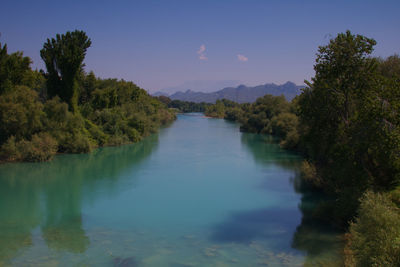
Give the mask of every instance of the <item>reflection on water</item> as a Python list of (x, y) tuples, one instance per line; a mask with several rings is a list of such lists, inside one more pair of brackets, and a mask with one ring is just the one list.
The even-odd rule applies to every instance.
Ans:
[(100, 149), (93, 153), (84, 155), (58, 155), (52, 162), (33, 164), (8, 164), (0, 166), (0, 265), (31, 266), (300, 266), (305, 264), (325, 266), (337, 260), (340, 247), (336, 232), (317, 223), (312, 215), (318, 196), (304, 189), (297, 175), (301, 157), (280, 149), (271, 137), (240, 133), (236, 124), (196, 116), (182, 116), (171, 126), (137, 144), (126, 146)]
[[(291, 234), (284, 229), (292, 229), (297, 226), (297, 222), (293, 220), (292, 216), (293, 214), (293, 210), (285, 208), (280, 209), (262, 209), (235, 213), (230, 216), (229, 220), (217, 226), (213, 235), (213, 240), (220, 242), (231, 242), (249, 244), (256, 240), (266, 240), (273, 241), (274, 245), (279, 248), (283, 247), (285, 244), (278, 244), (283, 240), (290, 238)], [(285, 238), (282, 238), (283, 235), (290, 235)]]
[(254, 159), (258, 164), (265, 165), (278, 165), (283, 168), (294, 171), (297, 171), (300, 165), (301, 161), (299, 156), (293, 153), (289, 153), (281, 148), (277, 144), (277, 140), (273, 136), (247, 133), (243, 133), (241, 137), (241, 141), (245, 146), (251, 153)]
[[(241, 140), (252, 153), (255, 161), (259, 164), (270, 165), (271, 163), (279, 165), (283, 168), (293, 170), (293, 178), (292, 176), (293, 187), (296, 192), (301, 194), (301, 201), (298, 206), (302, 214), (301, 224), (296, 227), (296, 231), (293, 235), (292, 247), (305, 252), (307, 256), (304, 264), (307, 266), (342, 266), (342, 259), (341, 252), (344, 244), (341, 236), (341, 232), (323, 223), (316, 219), (314, 214), (318, 203), (322, 202), (324, 197), (320, 193), (312, 192), (301, 180), (299, 172), (300, 162), (298, 156), (294, 155), (288, 157), (287, 153), (279, 148), (276, 144), (276, 140), (271, 136), (252, 134), (243, 134)], [(279, 214), (268, 214), (268, 211), (264, 211), (257, 216), (265, 218), (265, 221), (269, 223), (275, 220), (280, 223), (286, 221), (281, 219)], [(263, 225), (260, 232), (264, 231), (270, 227)], [(289, 211), (288, 216), (293, 213)], [(292, 222), (289, 218), (288, 223)], [(251, 221), (258, 221), (257, 219)]]
[(306, 252), (308, 257), (306, 259), (305, 266), (344, 266), (342, 254), (344, 244), (343, 233), (339, 230), (334, 228), (330, 225), (327, 225), (317, 218), (316, 211), (318, 205), (324, 200), (324, 196), (320, 193), (312, 192), (304, 183), (303, 184), (298, 174), (295, 178), (295, 188), (296, 192), (300, 192), (302, 195), (299, 207), (302, 213), (302, 217), (301, 224), (297, 226), (296, 232), (293, 237), (293, 241), (292, 246), (297, 249)]
[(0, 166), (0, 262), (11, 259), (17, 255), (18, 250), (32, 245), (32, 232), (35, 228), (40, 227), (43, 238), (49, 248), (76, 253), (84, 253), (91, 243), (82, 226), (82, 201), (94, 201), (103, 194), (112, 194), (117, 192), (118, 180), (122, 173), (128, 170), (132, 173), (136, 164), (146, 159), (157, 146), (158, 142), (158, 135), (152, 135), (140, 143), (116, 148), (104, 148), (87, 155), (65, 155), (57, 157), (51, 162), (36, 164), (28, 163), (6, 164)]

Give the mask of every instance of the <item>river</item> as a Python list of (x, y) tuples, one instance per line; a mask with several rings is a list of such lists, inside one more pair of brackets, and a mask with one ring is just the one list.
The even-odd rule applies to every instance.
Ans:
[(38, 163), (17, 163), (0, 165), (0, 265), (11, 266), (304, 266), (323, 266), (338, 262), (341, 245), (340, 234), (313, 221), (309, 216), (318, 196), (302, 191), (298, 176), (298, 167), (302, 158), (279, 148), (270, 137), (240, 132), (237, 124), (218, 119), (205, 118), (202, 114), (182, 115), (170, 126), (136, 144), (117, 147), (101, 148), (89, 154), (59, 155), (52, 162)]

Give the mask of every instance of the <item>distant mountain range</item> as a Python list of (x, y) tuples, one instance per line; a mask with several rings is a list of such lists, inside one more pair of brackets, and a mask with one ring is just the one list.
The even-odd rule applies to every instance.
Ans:
[[(288, 101), (291, 101), (295, 96), (301, 94), (301, 89), (305, 86), (299, 86), (291, 82), (287, 82), (281, 85), (272, 84), (266, 84), (253, 87), (248, 87), (244, 85), (240, 85), (237, 87), (227, 87), (221, 90), (214, 92), (207, 93), (201, 92), (197, 92), (190, 90), (183, 92), (177, 92), (169, 96), (172, 100), (177, 100), (197, 102), (197, 103), (201, 102), (214, 103), (220, 99), (226, 99), (234, 101), (240, 103), (250, 103), (255, 102), (256, 99), (265, 95), (270, 94), (275, 96), (284, 95)], [(153, 95), (159, 96), (160, 95), (164, 95), (168, 96), (168, 95), (158, 92)]]
[(156, 93), (152, 94), (154, 95), (158, 94), (159, 95), (170, 95), (175, 93), (176, 92), (184, 92), (188, 90), (189, 89), (193, 91), (199, 91), (207, 93), (214, 92), (227, 87), (235, 87), (241, 84), (242, 82), (238, 80), (190, 80), (178, 85), (166, 88), (161, 89)]

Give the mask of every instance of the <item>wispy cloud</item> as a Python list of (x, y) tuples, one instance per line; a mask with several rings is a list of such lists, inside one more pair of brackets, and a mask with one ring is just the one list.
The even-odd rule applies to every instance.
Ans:
[(246, 62), (248, 61), (248, 58), (246, 56), (239, 54), (238, 53), (237, 57), (239, 61)]
[(197, 52), (198, 56), (199, 54), (199, 59), (202, 60), (207, 60), (208, 58), (206, 57), (204, 51), (205, 53), (206, 48), (204, 44), (203, 43), (200, 47), (200, 48)]

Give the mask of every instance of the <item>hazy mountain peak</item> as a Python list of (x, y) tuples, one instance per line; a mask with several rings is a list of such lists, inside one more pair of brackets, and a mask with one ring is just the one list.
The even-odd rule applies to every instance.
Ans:
[(155, 93), (154, 94), (154, 95), (159, 94), (169, 95), (173, 94), (177, 92), (187, 92), (185, 91), (190, 90), (193, 92), (214, 92), (226, 87), (234, 87), (238, 86), (241, 82), (238, 80), (195, 80), (191, 81), (187, 81), (179, 85), (170, 87), (164, 88)]
[(305, 86), (299, 86), (292, 82), (289, 81), (281, 85), (277, 85), (273, 83), (269, 83), (262, 85), (251, 87), (241, 84), (236, 87), (226, 87), (218, 91), (206, 93), (204, 92), (198, 92), (191, 90), (187, 90), (184, 92), (178, 92), (170, 95), (170, 99), (177, 100), (199, 102), (206, 102), (213, 103), (219, 99), (228, 99), (239, 103), (243, 103), (247, 102), (249, 103), (253, 102), (258, 98), (263, 96), (267, 94), (275, 95), (276, 96), (280, 95), (284, 95), (289, 101), (297, 95), (301, 93), (301, 89)]

